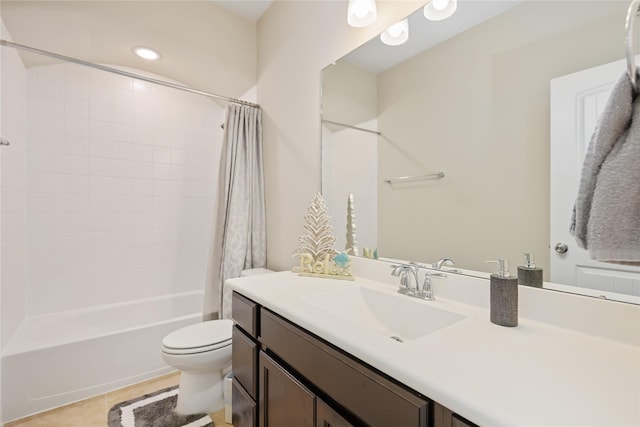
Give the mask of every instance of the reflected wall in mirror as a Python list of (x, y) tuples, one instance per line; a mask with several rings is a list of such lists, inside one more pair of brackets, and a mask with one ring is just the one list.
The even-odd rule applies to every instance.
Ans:
[[(455, 259), (456, 267), (476, 271), (485, 276), (493, 267), (484, 261), (508, 257), (513, 274), (522, 261), (524, 252), (535, 252), (537, 265), (543, 268), (545, 281), (552, 280), (551, 257), (564, 257), (550, 248), (557, 243), (550, 234), (550, 83), (552, 79), (625, 58), (625, 16), (629, 2), (617, 1), (460, 1), (456, 15), (446, 21), (426, 21), (420, 8), (410, 18), (410, 42), (422, 32), (437, 39), (426, 42), (427, 48), (404, 60), (405, 51), (416, 47), (384, 46), (377, 37), (322, 71), (323, 189), (339, 241), (344, 243), (347, 195), (354, 193), (359, 246), (377, 247), (381, 257), (416, 261), (431, 264), (444, 257)], [(444, 179), (387, 184), (385, 178), (430, 174), (444, 171)], [(640, 282), (629, 268), (624, 292), (640, 296)], [(369, 130), (380, 131), (380, 135), (334, 124), (336, 122)], [(569, 228), (571, 211), (558, 220)], [(578, 248), (574, 241), (566, 241), (571, 251)], [(375, 59), (372, 66), (366, 62), (367, 55)], [(575, 193), (562, 196), (573, 201)], [(622, 65), (616, 78), (626, 69)], [(612, 284), (607, 290), (617, 291)]]

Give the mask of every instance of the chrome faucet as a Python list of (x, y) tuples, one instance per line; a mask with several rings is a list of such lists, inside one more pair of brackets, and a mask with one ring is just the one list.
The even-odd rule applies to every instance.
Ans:
[[(422, 286), (419, 286), (419, 278), (418, 271), (421, 266), (414, 263), (408, 264), (392, 265), (393, 270), (391, 274), (396, 277), (400, 276), (400, 288), (398, 289), (398, 293), (426, 300), (433, 300), (434, 298), (431, 279), (432, 274), (428, 272), (425, 272), (424, 280)], [(415, 287), (411, 285), (415, 282)], [(433, 273), (437, 275), (442, 273)], [(410, 280), (412, 276), (414, 280)]]
[[(391, 274), (393, 276), (400, 277), (400, 287), (397, 292), (399, 293), (411, 296), (416, 296), (418, 289), (418, 267), (414, 265), (401, 264), (399, 265), (392, 265), (393, 270)], [(412, 286), (412, 282), (411, 277), (413, 277), (413, 282), (416, 286)]]
[(443, 258), (433, 264), (433, 268), (437, 270), (442, 270), (444, 265), (454, 266), (454, 262), (452, 259), (448, 258)]

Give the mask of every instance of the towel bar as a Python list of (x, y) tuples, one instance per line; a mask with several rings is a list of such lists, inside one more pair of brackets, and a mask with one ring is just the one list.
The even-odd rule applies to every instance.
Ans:
[(390, 178), (384, 180), (385, 183), (391, 184), (403, 182), (408, 182), (426, 180), (442, 179), (445, 176), (444, 172), (438, 172), (438, 173), (423, 175), (406, 176)]

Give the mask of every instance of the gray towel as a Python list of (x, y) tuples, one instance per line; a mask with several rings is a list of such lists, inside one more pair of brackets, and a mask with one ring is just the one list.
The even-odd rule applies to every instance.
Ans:
[(574, 235), (579, 246), (588, 250), (591, 259), (607, 262), (630, 264), (640, 264), (640, 108), (637, 104), (639, 99), (634, 96), (629, 76), (625, 72), (615, 84), (591, 140), (584, 162), (579, 190), (572, 220), (571, 231)]

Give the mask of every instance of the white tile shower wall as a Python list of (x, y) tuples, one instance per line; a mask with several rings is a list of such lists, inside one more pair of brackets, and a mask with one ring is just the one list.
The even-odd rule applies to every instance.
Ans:
[(223, 106), (204, 97), (72, 64), (57, 64), (28, 70), (30, 131), (28, 168), (29, 270), (28, 315), (35, 315), (179, 292), (201, 289), (204, 284), (218, 173), (218, 165), (222, 139)]
[[(11, 145), (0, 147), (0, 204), (1, 208), (0, 231), (0, 326), (0, 348), (5, 346), (11, 338), (24, 318), (26, 311), (26, 289), (27, 285), (26, 207), (27, 175), (26, 171), (27, 115), (27, 80), (26, 71), (15, 49), (3, 47), (0, 51), (1, 58), (0, 75), (0, 102), (1, 106), (0, 135), (10, 141)], [(11, 39), (2, 22), (0, 32), (2, 38)]]

